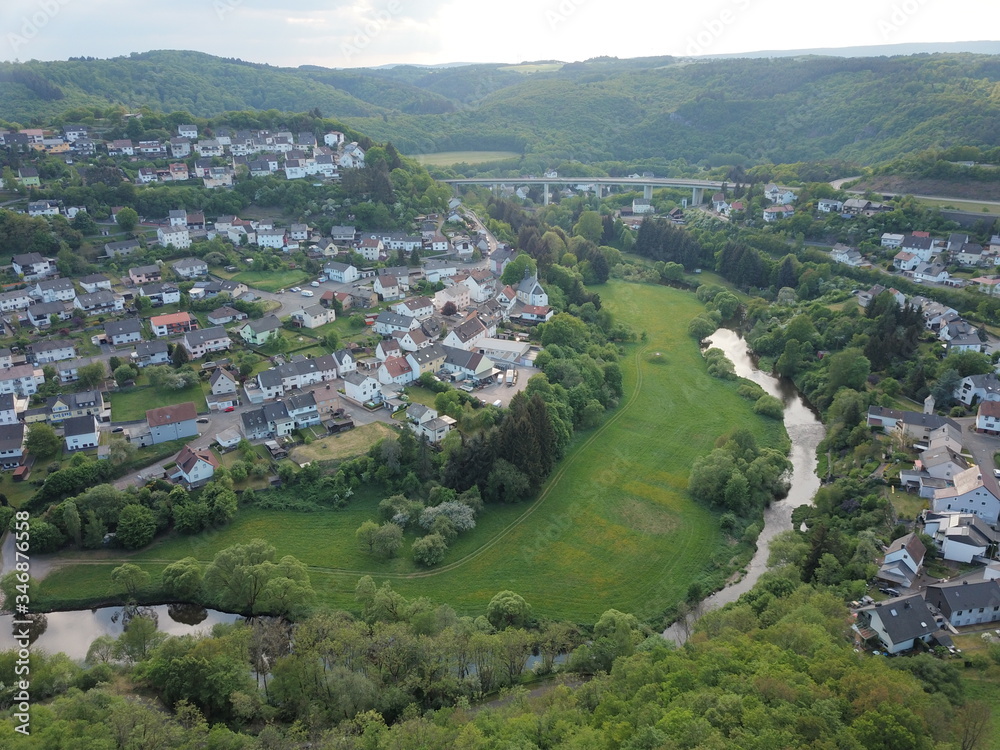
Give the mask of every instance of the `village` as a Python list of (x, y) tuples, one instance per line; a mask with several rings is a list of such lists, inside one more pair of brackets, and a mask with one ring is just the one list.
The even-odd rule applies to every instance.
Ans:
[[(553, 317), (547, 294), (531, 271), (507, 284), (500, 281), (515, 255), (454, 198), (446, 213), (418, 216), (412, 233), (359, 231), (353, 226), (336, 226), (322, 234), (310, 225), (224, 215), (207, 222), (204, 212), (179, 209), (139, 223), (148, 236), (107, 240), (100, 261), (120, 270), (66, 277), (56, 259), (37, 253), (14, 254), (9, 269), (13, 282), (0, 295), (5, 335), (29, 342), (0, 350), (0, 466), (22, 482), (30, 477), (35, 458), (25, 448), (31, 424), (43, 421), (56, 427), (67, 454), (83, 450), (107, 459), (112, 442), (123, 440), (139, 449), (187, 440), (181, 452), (142, 472), (148, 478), (168, 466), (167, 477), (192, 488), (207, 483), (219, 465), (219, 455), (245, 440), (265, 446), (271, 459), (284, 458), (295, 439), (321, 437), (376, 420), (409, 425), (418, 436), (437, 446), (456, 425), (457, 419), (407, 398), (406, 386), (429, 379), (472, 393), (480, 406), (501, 407), (525, 385), (539, 347), (530, 340), (532, 327)], [(177, 159), (197, 155), (195, 174), (207, 188), (230, 187), (234, 175), (283, 172), (285, 178), (340, 179), (343, 170), (365, 169), (365, 151), (336, 132), (323, 135), (217, 130), (211, 138), (198, 138), (197, 127), (182, 125), (168, 143), (112, 141), (99, 143), (103, 153), (121, 159)], [(185, 252), (219, 240), (241, 253), (273, 253), (286, 268), (292, 253), (303, 253), (320, 272), (300, 286), (264, 291), (239, 280), (239, 267), (253, 268), (253, 257), (222, 269)], [(122, 417), (112, 396), (151, 369), (187, 363), (203, 382), (204, 400), (169, 403)], [(98, 144), (86, 129), (67, 125), (59, 136), (40, 130), (0, 133), (7, 148), (58, 154), (78, 160), (95, 156)], [(28, 201), (28, 216), (73, 218), (83, 209), (52, 200)], [(140, 168), (138, 182), (189, 180), (193, 174), (174, 162), (161, 169)], [(24, 187), (38, 187), (37, 170), (24, 166), (15, 178)], [(129, 265), (130, 256), (143, 257), (154, 247), (166, 252), (165, 259)], [(103, 235), (122, 233), (116, 221), (124, 207), (113, 207)], [(338, 316), (363, 316), (362, 329), (346, 331)], [(38, 392), (54, 386), (60, 393), (41, 397)], [(132, 368), (132, 378), (122, 377), (121, 364)]]

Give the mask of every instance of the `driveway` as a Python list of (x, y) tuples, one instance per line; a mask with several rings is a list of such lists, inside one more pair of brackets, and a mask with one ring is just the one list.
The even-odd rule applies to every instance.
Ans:
[(972, 454), (977, 464), (984, 465), (991, 469), (994, 467), (993, 454), (1000, 451), (1000, 438), (976, 432), (975, 427), (976, 417), (966, 417), (955, 419), (963, 427), (963, 444)]

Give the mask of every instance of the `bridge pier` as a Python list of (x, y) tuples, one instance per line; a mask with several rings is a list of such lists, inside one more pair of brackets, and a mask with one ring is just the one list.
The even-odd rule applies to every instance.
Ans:
[(643, 186), (643, 198), (647, 200), (652, 200), (653, 186), (648, 184)]
[(693, 187), (692, 190), (692, 206), (696, 206), (700, 205), (703, 201), (703, 197), (704, 189), (699, 187)]
[(549, 183), (543, 183), (544, 195), (543, 205), (548, 206), (550, 202), (550, 194)]

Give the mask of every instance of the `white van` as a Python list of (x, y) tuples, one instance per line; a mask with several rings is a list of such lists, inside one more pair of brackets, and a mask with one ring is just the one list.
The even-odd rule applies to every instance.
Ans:
[(314, 296), (314, 292), (310, 290), (302, 290), (301, 292), (301, 296), (306, 297), (312, 297)]

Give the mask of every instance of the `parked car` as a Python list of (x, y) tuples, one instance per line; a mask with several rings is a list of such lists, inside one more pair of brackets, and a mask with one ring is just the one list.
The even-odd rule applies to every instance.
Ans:
[(288, 290), (294, 293), (297, 293), (302, 291), (300, 287), (293, 287)]
[(224, 407), (223, 412), (231, 412), (235, 411), (235, 407), (233, 406), (229, 406), (225, 408)]
[(319, 287), (319, 285), (320, 285), (318, 281), (314, 281), (310, 283), (311, 288), (312, 287)]
[(110, 431), (113, 433), (119, 433), (123, 432), (124, 428), (125, 427), (119, 426), (115, 427)]
[(328, 280), (326, 276), (322, 275), (318, 277), (316, 281), (322, 283), (322, 282), (326, 282)]
[(210, 420), (207, 418), (199, 418), (195, 421), (198, 423), (203, 423), (201, 424), (209, 423)]
[(304, 297), (313, 297), (314, 293), (310, 290), (302, 290), (300, 294)]

